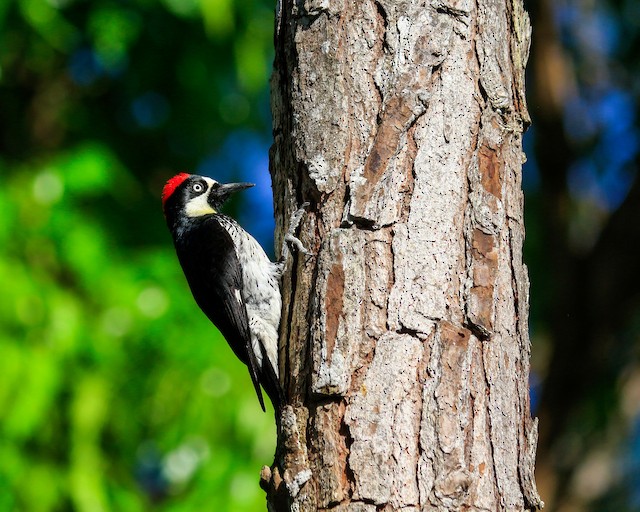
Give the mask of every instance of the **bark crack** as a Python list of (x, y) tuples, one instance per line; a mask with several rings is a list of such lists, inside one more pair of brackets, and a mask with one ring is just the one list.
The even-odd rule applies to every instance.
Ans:
[(470, 12), (462, 9), (458, 9), (454, 7), (443, 2), (440, 1), (435, 3), (433, 6), (438, 13), (449, 15), (466, 26), (469, 24), (469, 20)]
[(389, 51), (387, 36), (388, 26), (388, 15), (384, 6), (379, 0), (374, 0), (374, 4), (377, 12), (383, 24), (382, 49), (385, 51)]
[(480, 349), (481, 369), (486, 391), (487, 405), (487, 423), (488, 430), (487, 434), (489, 451), (494, 471), (494, 476), (493, 484), (495, 495), (500, 496), (500, 488), (497, 474), (495, 474), (495, 470), (497, 466), (497, 462), (495, 456), (495, 451), (493, 429), (493, 424), (491, 410), (492, 393), (490, 381), (488, 377), (487, 370), (485, 366), (486, 357), (485, 352), (488, 348), (488, 344), (481, 344)]

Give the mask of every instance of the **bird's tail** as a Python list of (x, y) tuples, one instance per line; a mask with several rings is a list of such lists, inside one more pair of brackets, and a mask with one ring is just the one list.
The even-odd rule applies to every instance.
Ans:
[(277, 415), (285, 403), (284, 393), (277, 374), (270, 360), (267, 356), (265, 352), (263, 352), (263, 362), (262, 367), (260, 370), (260, 383), (269, 397), (273, 405), (275, 411)]

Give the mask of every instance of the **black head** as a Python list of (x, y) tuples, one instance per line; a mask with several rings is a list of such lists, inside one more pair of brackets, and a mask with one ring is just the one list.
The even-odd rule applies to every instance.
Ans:
[(169, 180), (164, 187), (162, 196), (163, 208), (168, 225), (172, 227), (181, 219), (198, 218), (204, 216), (218, 214), (220, 208), (233, 192), (251, 187), (252, 183), (239, 183), (221, 184), (211, 178), (184, 173), (180, 173)]

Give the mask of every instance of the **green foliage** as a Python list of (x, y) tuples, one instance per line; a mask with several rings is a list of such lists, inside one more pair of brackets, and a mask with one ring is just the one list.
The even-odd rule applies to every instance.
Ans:
[(215, 150), (238, 123), (255, 130), (266, 130), (269, 120), (260, 117), (258, 106), (265, 98), (269, 70), (272, 14), (270, 5), (223, 0), (159, 1), (6, 0), (0, 3), (0, 168), (0, 376), (0, 511), (127, 511), (263, 510), (265, 497), (257, 485), (260, 466), (271, 462), (276, 441), (272, 413), (261, 412), (245, 369), (193, 301), (174, 254), (158, 201), (161, 185), (175, 170), (191, 169)]

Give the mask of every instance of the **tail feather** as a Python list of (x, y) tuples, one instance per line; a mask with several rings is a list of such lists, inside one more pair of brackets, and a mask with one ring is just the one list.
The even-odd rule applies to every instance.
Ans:
[(258, 364), (252, 351), (248, 351), (249, 357), (248, 364), (247, 364), (252, 382), (259, 401), (261, 407), (264, 413), (266, 410), (260, 385), (261, 379), (262, 381), (261, 375), (262, 371), (258, 372)]
[(285, 403), (285, 399), (283, 390), (280, 384), (278, 376), (270, 360), (266, 355), (263, 348), (263, 363), (260, 372), (260, 383), (269, 397), (273, 405), (274, 409), (277, 413)]

